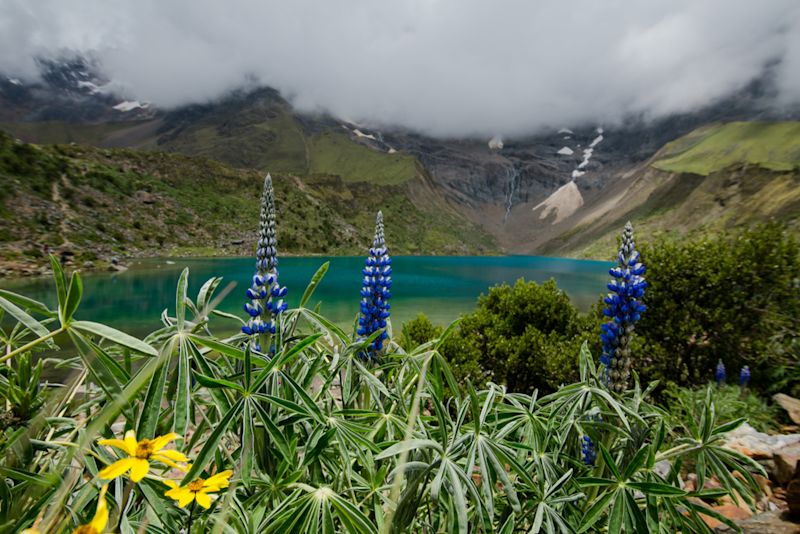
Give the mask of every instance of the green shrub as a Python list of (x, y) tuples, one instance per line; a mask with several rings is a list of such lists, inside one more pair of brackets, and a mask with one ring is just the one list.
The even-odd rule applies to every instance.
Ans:
[[(708, 381), (718, 360), (722, 360), (730, 373), (737, 374), (742, 366), (749, 365), (752, 371), (751, 387), (760, 390), (770, 390), (773, 378), (767, 370), (772, 364), (767, 359), (770, 353), (776, 353), (775, 338), (780, 328), (779, 316), (796, 324), (800, 313), (800, 293), (796, 280), (800, 279), (800, 263), (798, 243), (781, 225), (770, 224), (729, 236), (679, 244), (659, 242), (641, 247), (643, 260), (648, 269), (649, 286), (644, 299), (648, 307), (636, 329), (641, 347), (637, 349), (637, 370), (646, 380), (659, 379), (686, 385), (702, 385)], [(798, 383), (784, 385), (794, 389)]]
[(576, 363), (573, 356), (582, 343), (594, 335), (594, 321), (579, 314), (566, 295), (553, 280), (540, 284), (519, 280), (512, 286), (506, 284), (495, 286), (479, 298), (476, 311), (463, 317), (456, 333), (444, 343), (443, 352), (458, 378), (480, 384), (490, 381), (508, 386), (512, 391), (530, 392), (537, 388), (542, 392), (553, 392), (559, 385), (574, 380), (577, 375)]

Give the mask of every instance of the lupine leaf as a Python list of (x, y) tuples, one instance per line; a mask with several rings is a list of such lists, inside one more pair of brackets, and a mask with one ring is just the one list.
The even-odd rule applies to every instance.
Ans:
[(188, 285), (189, 268), (184, 268), (179, 278), (176, 293), (176, 324), (179, 331), (184, 329), (186, 305), (186, 297)]
[(312, 278), (305, 290), (298, 305), (299, 308), (303, 308), (308, 302), (321, 281), (324, 277), (328, 270), (330, 265), (330, 260), (321, 265)]
[(207, 439), (204, 445), (195, 458), (191, 468), (184, 477), (182, 483), (185, 484), (194, 480), (211, 460), (216, 452), (220, 439), (231, 423), (239, 414), (243, 410), (244, 399), (240, 398), (222, 418)]
[(134, 337), (115, 329), (99, 323), (87, 321), (76, 321), (71, 324), (74, 329), (102, 337), (122, 346), (127, 347), (137, 352), (152, 356), (157, 356), (158, 352), (153, 347)]
[(63, 316), (63, 321), (66, 323), (70, 322), (79, 305), (83, 292), (83, 286), (81, 278), (78, 272), (74, 272), (71, 277), (69, 287), (67, 294)]

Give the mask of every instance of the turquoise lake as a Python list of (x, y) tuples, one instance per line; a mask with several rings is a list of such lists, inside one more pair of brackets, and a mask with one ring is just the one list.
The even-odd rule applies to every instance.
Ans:
[[(585, 311), (604, 294), (610, 262), (529, 256), (471, 257), (438, 257), (403, 256), (393, 258), (392, 321), (396, 328), (422, 311), (436, 323), (445, 324), (474, 309), (477, 297), (493, 285), (513, 282), (520, 278), (541, 282), (554, 278), (579, 309)], [(161, 312), (167, 307), (173, 314), (175, 287), (183, 267), (190, 268), (190, 296), (194, 299), (201, 285), (211, 276), (223, 276), (220, 290), (232, 281), (236, 286), (221, 303), (218, 309), (243, 316), (244, 292), (250, 283), (254, 268), (253, 258), (174, 258), (137, 260), (126, 272), (89, 274), (84, 276), (84, 297), (76, 318), (103, 322), (137, 335), (142, 335), (159, 327)], [(329, 271), (313, 296), (309, 308), (320, 302), (322, 314), (344, 327), (351, 325), (357, 314), (364, 257), (285, 257), (280, 260), (280, 282), (289, 288), (288, 305), (296, 306), (313, 274), (326, 260), (331, 262)], [(1, 287), (54, 305), (54, 292), (50, 278), (0, 281)], [(232, 324), (228, 319), (213, 318), (228, 325)]]

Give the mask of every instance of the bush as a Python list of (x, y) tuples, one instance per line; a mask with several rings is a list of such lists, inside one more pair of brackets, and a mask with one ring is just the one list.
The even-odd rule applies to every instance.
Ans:
[(542, 284), (518, 280), (512, 287), (506, 284), (495, 286), (479, 298), (476, 311), (463, 317), (456, 333), (443, 344), (443, 353), (460, 380), (468, 379), (477, 385), (489, 381), (506, 385), (512, 391), (530, 392), (537, 388), (542, 392), (553, 392), (559, 385), (573, 381), (578, 376), (574, 356), (582, 343), (594, 335), (593, 320), (579, 314), (565, 293), (558, 288), (552, 279)]
[[(777, 350), (775, 337), (781, 327), (776, 318), (782, 317), (796, 324), (800, 313), (800, 292), (796, 280), (800, 279), (800, 261), (797, 241), (780, 225), (770, 224), (729, 236), (695, 242), (674, 244), (661, 242), (641, 247), (643, 260), (647, 266), (649, 284), (645, 298), (648, 307), (636, 329), (640, 345), (636, 367), (645, 380), (660, 379), (686, 385), (702, 385), (708, 381), (717, 362), (722, 360), (730, 372), (737, 373), (742, 366), (749, 365), (752, 371), (751, 387), (760, 390), (770, 390), (772, 378), (768, 372), (758, 372), (772, 365), (765, 359)], [(785, 387), (795, 388), (798, 382)]]

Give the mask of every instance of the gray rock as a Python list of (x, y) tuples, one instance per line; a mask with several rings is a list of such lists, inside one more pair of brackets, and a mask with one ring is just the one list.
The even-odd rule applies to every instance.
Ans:
[[(800, 534), (800, 525), (790, 520), (787, 515), (778, 511), (771, 511), (756, 515), (750, 518), (737, 522), (737, 524), (742, 530), (744, 534)], [(723, 525), (715, 528), (715, 532), (724, 533), (734, 532), (728, 527)]]

